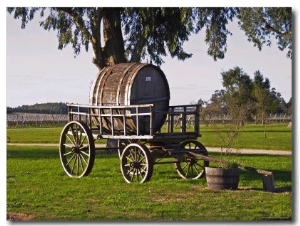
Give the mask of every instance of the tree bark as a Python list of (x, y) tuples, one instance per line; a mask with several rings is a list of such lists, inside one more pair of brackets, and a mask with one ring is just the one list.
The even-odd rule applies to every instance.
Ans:
[[(90, 18), (92, 31), (92, 39), (91, 41), (94, 53), (93, 62), (98, 69), (100, 70), (107, 66), (109, 66), (124, 62), (126, 62), (123, 37), (122, 34), (120, 13), (120, 9), (116, 8), (98, 8), (97, 10), (96, 17)], [(101, 31), (101, 21), (103, 21), (103, 31)], [(103, 40), (101, 39), (103, 34)]]
[(101, 21), (103, 17), (103, 9), (99, 8), (98, 8), (94, 18), (90, 18), (91, 23), (91, 27), (92, 35), (91, 42), (94, 54), (93, 61), (93, 62), (98, 69), (100, 70), (105, 67), (105, 64), (104, 53), (101, 46)]
[(105, 45), (103, 49), (104, 53), (105, 62), (104, 62), (106, 67), (107, 66), (114, 65), (119, 63), (126, 62), (124, 46), (121, 26), (120, 9), (116, 8), (111, 9), (111, 8), (106, 10), (103, 19), (103, 23), (104, 31), (103, 29), (104, 37), (104, 41)]

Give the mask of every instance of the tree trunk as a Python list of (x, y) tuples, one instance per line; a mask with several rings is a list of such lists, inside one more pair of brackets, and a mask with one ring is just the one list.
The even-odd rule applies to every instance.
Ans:
[[(100, 70), (107, 66), (114, 65), (119, 63), (126, 62), (124, 46), (122, 32), (121, 27), (120, 8), (99, 8), (95, 17), (90, 19), (91, 23), (92, 36), (91, 41), (94, 53), (93, 62), (98, 69)], [(103, 31), (101, 31), (101, 21), (103, 21)]]
[(122, 33), (121, 26), (120, 9), (116, 8), (110, 8), (105, 11), (105, 14), (103, 20), (103, 25), (104, 41), (105, 45), (103, 49), (104, 53), (105, 62), (105, 66), (108, 66), (126, 62), (124, 46)]
[(105, 65), (104, 53), (101, 46), (101, 25), (101, 21), (103, 17), (103, 10), (99, 8), (98, 7), (97, 13), (95, 17), (90, 19), (91, 23), (91, 29), (92, 35), (91, 42), (93, 49), (94, 54), (93, 61), (93, 62), (98, 69), (101, 70)]

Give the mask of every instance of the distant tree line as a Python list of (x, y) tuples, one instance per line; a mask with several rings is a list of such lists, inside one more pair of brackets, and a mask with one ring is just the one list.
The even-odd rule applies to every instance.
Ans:
[(244, 111), (246, 116), (240, 123), (244, 123), (244, 121), (254, 121), (264, 124), (268, 118), (270, 114), (285, 114), (291, 117), (292, 113), (292, 96), (288, 102), (287, 102), (282, 98), (280, 93), (276, 91), (276, 89), (271, 86), (269, 79), (264, 77), (259, 70), (254, 73), (254, 79), (252, 80), (248, 74), (239, 67), (234, 67), (234, 68), (222, 73), (222, 84), (225, 89), (216, 90), (208, 101), (206, 101), (201, 99), (197, 102), (202, 104), (202, 110), (201, 114), (202, 120), (205, 120), (214, 118), (226, 118), (230, 120), (238, 120), (240, 114)]
[(7, 107), (7, 114), (14, 113), (29, 113), (48, 114), (67, 114), (68, 112), (66, 103), (59, 102), (61, 103), (45, 103), (30, 105), (24, 105), (13, 108), (11, 107)]
[[(208, 101), (199, 99), (198, 103), (202, 105), (201, 117), (202, 121), (209, 120), (223, 119), (236, 121), (240, 124), (242, 124), (246, 121), (258, 122), (264, 124), (271, 114), (278, 114), (290, 116), (292, 115), (292, 96), (287, 103), (281, 95), (274, 87), (272, 87), (269, 79), (264, 77), (259, 70), (255, 71), (253, 79), (239, 67), (234, 67), (234, 68), (221, 73), (222, 77), (222, 84), (225, 89), (216, 90)], [(66, 103), (59, 102), (61, 103), (46, 103), (30, 105), (23, 105), (15, 108), (7, 107), (7, 113), (22, 113), (57, 114), (67, 114), (68, 111)], [(241, 119), (240, 115), (246, 116)]]

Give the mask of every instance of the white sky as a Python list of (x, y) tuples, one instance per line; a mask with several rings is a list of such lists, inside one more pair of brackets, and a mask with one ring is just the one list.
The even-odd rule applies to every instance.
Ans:
[[(97, 75), (97, 69), (92, 62), (93, 53), (91, 47), (87, 54), (83, 48), (80, 55), (75, 58), (71, 46), (59, 51), (56, 33), (43, 30), (38, 24), (39, 18), (37, 14), (35, 20), (29, 23), (25, 29), (20, 28), (21, 21), (12, 18), (10, 14), (6, 12), (6, 106), (15, 107), (27, 104), (54, 102), (68, 102), (84, 104), (88, 103), (91, 82)], [(272, 87), (282, 94), (283, 98), (288, 102), (292, 94), (291, 82), (292, 78), (292, 61), (286, 57), (287, 50), (283, 52), (277, 49), (275, 42), (272, 48), (265, 46), (261, 52), (249, 42), (243, 32), (238, 29), (236, 22), (230, 24), (230, 31), (234, 34), (228, 37), (228, 50), (223, 60), (215, 61), (207, 55), (207, 47), (204, 40), (204, 30), (197, 35), (192, 36), (185, 45), (187, 53), (193, 53), (193, 57), (183, 62), (169, 57), (165, 57), (165, 62), (161, 67), (168, 79), (171, 95), (170, 105), (185, 104), (201, 99), (209, 100), (214, 91), (222, 89), (221, 72), (229, 70), (236, 66), (240, 67), (252, 78), (255, 71), (260, 70), (264, 77), (269, 78)]]

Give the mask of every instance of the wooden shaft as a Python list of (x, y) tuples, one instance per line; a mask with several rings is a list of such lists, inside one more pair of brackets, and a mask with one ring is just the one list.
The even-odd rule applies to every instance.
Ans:
[[(200, 154), (192, 152), (188, 152), (192, 155), (193, 155), (199, 159), (201, 159), (205, 161), (207, 161), (218, 162), (223, 164), (229, 163), (226, 161), (222, 160)], [(265, 175), (272, 175), (273, 173), (269, 171), (264, 170), (255, 168), (253, 167), (245, 166), (238, 164), (238, 166), (239, 168), (254, 172)]]

